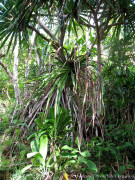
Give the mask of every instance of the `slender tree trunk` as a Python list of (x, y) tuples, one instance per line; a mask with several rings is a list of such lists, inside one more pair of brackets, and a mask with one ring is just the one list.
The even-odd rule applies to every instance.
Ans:
[(97, 117), (99, 118), (101, 115), (102, 99), (102, 93), (101, 82), (102, 84), (101, 77), (102, 73), (101, 66), (101, 41), (99, 32), (97, 32), (97, 64), (98, 68), (97, 66), (98, 70), (98, 74), (97, 85)]
[(22, 105), (21, 94), (20, 96), (20, 91), (18, 83), (18, 64), (19, 60), (18, 55), (19, 47), (19, 43), (18, 40), (14, 50), (14, 60), (13, 75), (13, 82), (15, 94), (15, 99), (16, 97), (17, 104)]
[(96, 110), (97, 114), (97, 118), (99, 126), (101, 131), (102, 137), (104, 140), (104, 129), (102, 124), (102, 120), (104, 120), (100, 117), (102, 117), (102, 74), (101, 59), (101, 40), (103, 35), (102, 28), (101, 30), (98, 24), (97, 14), (95, 17), (96, 30), (97, 36), (97, 66), (98, 72), (97, 87), (97, 112)]
[(36, 45), (35, 40), (34, 43), (34, 50), (36, 55), (36, 59), (39, 69), (40, 72), (41, 64), (41, 57), (40, 59), (39, 55)]
[[(25, 73), (25, 81), (27, 81), (29, 72), (29, 65), (31, 57), (31, 55), (34, 43), (36, 34), (34, 30), (33, 33), (32, 33), (30, 41), (31, 41), (30, 48), (28, 53), (28, 57), (26, 62)], [(26, 99), (28, 92), (28, 87), (26, 82), (24, 85), (24, 96)]]
[(81, 111), (80, 102), (79, 95), (77, 95), (77, 99), (78, 109), (78, 122), (79, 136), (79, 151), (82, 143), (83, 136), (83, 132), (82, 119), (82, 115)]
[(102, 99), (102, 94), (101, 83), (102, 85), (101, 78), (102, 71), (101, 68), (101, 37), (100, 28), (98, 24), (97, 13), (94, 14), (94, 19), (96, 27), (97, 41), (97, 66), (98, 72), (97, 87), (97, 117), (98, 119), (101, 115)]
[[(4, 69), (7, 74), (12, 81), (14, 88), (15, 96), (16, 100), (16, 104), (22, 105), (21, 94), (20, 96), (20, 91), (18, 83), (18, 60), (19, 62), (18, 57), (18, 50), (19, 46), (18, 41), (14, 50), (14, 63), (13, 72), (13, 76), (12, 74), (6, 65), (0, 60), (0, 64)], [(1, 56), (0, 58), (1, 60)]]

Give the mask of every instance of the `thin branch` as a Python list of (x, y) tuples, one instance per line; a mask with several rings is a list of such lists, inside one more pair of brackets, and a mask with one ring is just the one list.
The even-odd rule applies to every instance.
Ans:
[(111, 8), (109, 8), (107, 19), (103, 30), (106, 29), (111, 18)]
[(92, 11), (93, 15), (95, 15), (95, 11), (91, 5), (87, 0), (84, 0), (86, 4), (90, 9)]
[[(50, 41), (51, 43), (51, 40), (47, 38), (43, 35), (35, 28), (29, 25), (27, 25), (28, 28), (36, 32), (36, 34), (37, 34), (43, 39), (49, 43)], [(55, 49), (57, 50), (59, 46), (60, 45), (56, 42), (54, 41), (53, 40), (52, 45), (54, 48)]]
[(103, 1), (104, 0), (100, 0), (100, 1), (97, 7), (96, 12), (97, 14), (98, 12)]
[(100, 38), (101, 36), (101, 40), (103, 36), (105, 31), (106, 30), (108, 25), (111, 18), (111, 8), (109, 8), (107, 19), (103, 29), (101, 27)]
[[(91, 28), (95, 28), (95, 26), (90, 24), (88, 24), (78, 18), (78, 14), (77, 9), (78, 0), (76, 0), (72, 11), (73, 13), (74, 18), (75, 18), (78, 23), (87, 27), (89, 28), (93, 27)], [(86, 2), (86, 1), (85, 0), (85, 2)], [(88, 3), (88, 2), (87, 1), (87, 3)], [(94, 9), (93, 8), (93, 10), (94, 10)]]
[(41, 37), (46, 41), (49, 43), (50, 41), (51, 40), (47, 38), (43, 35), (35, 28), (30, 25), (27, 25), (28, 28), (34, 31)]
[(55, 37), (52, 33), (45, 25), (46, 24), (42, 24), (44, 23), (39, 19), (37, 19), (41, 28), (54, 40), (56, 40), (58, 42)]
[(86, 22), (81, 21), (78, 19), (75, 20), (80, 24), (85, 26), (89, 28), (92, 27), (92, 28), (96, 28), (96, 26), (90, 24), (84, 23)]
[(123, 21), (121, 22), (119, 22), (111, 24), (105, 27), (107, 28), (105, 30), (108, 28), (115, 26), (123, 25), (126, 24), (130, 24), (128, 23), (127, 23)]
[(0, 60), (0, 64), (4, 69), (6, 73), (7, 73), (9, 77), (12, 81), (13, 83), (14, 81), (14, 80), (13, 76), (7, 66)]
[(97, 39), (97, 36), (96, 36), (91, 45), (90, 50), (93, 48)]

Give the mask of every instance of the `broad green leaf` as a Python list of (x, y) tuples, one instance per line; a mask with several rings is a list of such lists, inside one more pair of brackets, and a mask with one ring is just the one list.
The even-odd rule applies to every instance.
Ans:
[(43, 166), (42, 162), (36, 158), (33, 158), (32, 161), (33, 166), (38, 167)]
[(47, 155), (48, 145), (48, 138), (44, 133), (40, 138), (40, 144), (39, 151), (43, 157), (44, 161), (45, 161)]
[(79, 153), (84, 157), (90, 157), (90, 155), (89, 151), (85, 150), (85, 151)]
[(33, 156), (34, 158), (32, 160), (32, 161), (34, 164), (32, 165), (38, 165), (42, 164), (44, 168), (45, 164), (45, 162), (42, 155), (39, 153), (38, 153)]
[(50, 156), (46, 163), (46, 167), (50, 167), (51, 165), (50, 166), (50, 162), (53, 158), (53, 155), (55, 151), (50, 155)]
[(94, 163), (91, 161), (81, 157), (79, 157), (78, 160), (83, 163), (86, 164), (89, 170), (96, 173), (98, 172), (98, 170), (95, 164), (96, 163)]
[(75, 149), (71, 152), (74, 154), (79, 152), (79, 151)]
[(38, 153), (40, 152), (31, 152), (33, 153), (29, 153), (27, 154), (27, 158), (28, 158), (32, 157)]
[(30, 135), (27, 139), (29, 142), (30, 139), (35, 137), (35, 134)]
[(40, 132), (39, 130), (38, 137), (40, 137), (44, 134), (45, 136), (46, 131), (43, 131), (42, 128)]
[(30, 143), (32, 151), (33, 152), (38, 152), (38, 146), (35, 140), (34, 140)]
[(74, 150), (74, 148), (70, 147), (67, 145), (64, 146), (60, 149), (70, 150)]
[(27, 170), (33, 166), (31, 163), (30, 165), (28, 165), (21, 170), (22, 175), (26, 170)]
[(75, 164), (77, 162), (74, 160), (70, 160), (66, 162), (68, 163), (65, 164), (65, 168), (71, 165), (71, 164)]

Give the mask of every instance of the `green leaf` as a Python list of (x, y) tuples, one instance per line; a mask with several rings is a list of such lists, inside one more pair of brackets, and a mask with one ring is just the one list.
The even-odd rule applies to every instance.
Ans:
[[(51, 166), (50, 163), (53, 158), (53, 155), (55, 151), (50, 155), (50, 156), (46, 163), (46, 167), (50, 167)], [(56, 156), (57, 156), (57, 155), (56, 154)]]
[(74, 154), (78, 153), (79, 151), (75, 149), (71, 152)]
[(39, 137), (40, 137), (44, 134), (45, 136), (46, 130), (44, 132), (41, 128), (41, 132), (39, 129), (38, 136)]
[(71, 165), (71, 164), (75, 164), (77, 162), (74, 160), (70, 160), (66, 162), (68, 163), (65, 164), (65, 168)]
[(64, 76), (60, 77), (60, 79), (57, 85), (57, 92), (55, 100), (55, 111), (54, 109), (55, 116), (56, 118), (56, 116), (59, 112), (59, 108), (60, 100), (62, 95), (63, 89), (64, 91), (66, 81), (67, 81), (68, 74), (67, 72)]
[(42, 162), (38, 159), (37, 158), (33, 158), (32, 161), (33, 166), (38, 167), (43, 166)]
[(75, 33), (76, 37), (78, 37), (76, 26), (77, 25), (76, 21), (74, 21), (73, 17), (72, 19), (73, 26)]
[(41, 117), (36, 119), (35, 118), (35, 122), (38, 124), (38, 128), (44, 128), (44, 127)]
[(48, 139), (47, 134), (46, 136), (45, 134), (41, 136), (40, 139), (40, 144), (39, 151), (43, 157), (44, 161), (45, 161), (47, 155), (48, 145)]
[[(42, 155), (39, 153), (35, 154), (33, 157), (35, 158), (31, 160), (34, 160), (32, 161), (34, 164), (32, 165), (37, 165), (35, 166), (42, 164), (44, 168), (45, 164), (45, 162)], [(35, 163), (35, 162), (36, 162), (37, 163)]]
[(22, 175), (26, 170), (27, 170), (33, 166), (31, 163), (30, 165), (28, 165), (21, 170)]
[[(51, 97), (53, 93), (53, 92), (55, 89), (59, 81), (59, 78), (58, 78), (53, 85), (49, 93), (49, 94), (46, 106), (46, 111), (47, 111)], [(49, 82), (48, 81), (48, 83), (49, 83)]]
[(19, 136), (21, 132), (21, 129), (16, 129), (16, 135)]
[(120, 166), (120, 172), (123, 173), (126, 169), (126, 167), (124, 166)]
[(33, 153), (29, 153), (27, 154), (27, 158), (28, 158), (32, 157), (38, 153), (40, 152), (31, 152)]
[(84, 157), (90, 157), (91, 156), (89, 152), (90, 151), (85, 150), (85, 151), (79, 153)]
[(26, 150), (22, 150), (20, 153), (20, 159), (22, 160), (23, 159), (25, 154), (26, 154)]
[(80, 150), (80, 148), (79, 137), (77, 137), (75, 141), (76, 145), (77, 145), (79, 150)]
[(30, 135), (27, 139), (29, 142), (30, 139), (35, 137), (35, 134)]
[(70, 147), (67, 145), (64, 146), (60, 149), (70, 150), (74, 150), (74, 148)]
[(74, 71), (71, 71), (71, 74), (72, 82), (75, 89), (75, 78), (73, 72)]
[(99, 172), (98, 171), (97, 167), (96, 167), (95, 163), (94, 163), (91, 161), (81, 157), (79, 157), (78, 160), (83, 163), (86, 164), (89, 170), (95, 173)]
[(32, 152), (38, 152), (38, 146), (36, 141), (34, 140), (33, 140), (30, 145), (31, 145)]

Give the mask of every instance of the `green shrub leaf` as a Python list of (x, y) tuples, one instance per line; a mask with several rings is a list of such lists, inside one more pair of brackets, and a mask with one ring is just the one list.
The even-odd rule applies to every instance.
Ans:
[(27, 170), (33, 166), (31, 163), (30, 165), (28, 165), (21, 170), (22, 175), (26, 170)]
[(87, 165), (88, 169), (93, 172), (97, 173), (98, 171), (96, 166), (95, 163), (94, 163), (91, 161), (81, 157), (79, 157), (78, 160), (83, 163)]
[(41, 136), (40, 139), (40, 146), (39, 150), (40, 154), (43, 156), (44, 162), (45, 160), (47, 155), (48, 143), (48, 138), (45, 134)]

